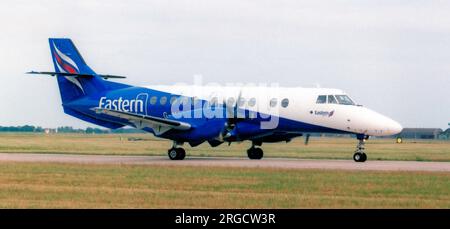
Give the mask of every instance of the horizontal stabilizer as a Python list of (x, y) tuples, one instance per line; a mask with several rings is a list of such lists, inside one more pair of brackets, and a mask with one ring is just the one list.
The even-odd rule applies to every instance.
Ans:
[[(88, 74), (72, 73), (54, 72), (43, 72), (29, 71), (31, 72), (27, 72), (27, 74), (39, 74), (55, 76), (59, 75), (66, 76), (76, 77), (85, 78), (90, 78), (94, 76), (94, 74)], [(126, 78), (125, 76), (109, 75), (103, 75), (97, 74), (95, 75), (106, 79), (110, 78), (117, 79), (121, 79)]]

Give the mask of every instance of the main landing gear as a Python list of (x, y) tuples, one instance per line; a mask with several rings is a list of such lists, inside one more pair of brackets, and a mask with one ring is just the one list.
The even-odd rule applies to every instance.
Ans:
[(255, 145), (261, 146), (261, 144), (258, 144), (252, 143), (251, 149), (250, 147), (247, 151), (247, 152), (249, 159), (253, 159), (258, 160), (262, 158), (263, 156), (263, 150), (260, 148), (255, 147)]
[[(182, 160), (185, 158), (186, 154), (184, 149), (180, 147), (183, 143), (174, 142), (172, 147), (168, 151), (168, 157), (172, 160)], [(259, 160), (259, 159), (263, 158), (263, 150), (260, 148), (255, 146), (261, 146), (261, 143), (253, 143), (251, 147), (247, 151), (247, 152), (249, 159)]]
[(178, 143), (174, 142), (173, 147), (168, 150), (168, 155), (171, 160), (183, 160), (185, 158), (186, 154), (184, 149), (178, 146), (183, 144), (176, 144)]
[(364, 148), (365, 140), (368, 139), (368, 136), (359, 136), (357, 137), (359, 141), (357, 146), (356, 149), (355, 153), (353, 156), (354, 161), (357, 162), (364, 162), (367, 160), (367, 156), (364, 152), (365, 146)]

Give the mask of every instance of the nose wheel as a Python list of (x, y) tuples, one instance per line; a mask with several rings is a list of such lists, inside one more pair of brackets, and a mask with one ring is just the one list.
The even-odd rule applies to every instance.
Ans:
[(356, 152), (353, 156), (354, 161), (357, 162), (365, 162), (367, 159), (367, 155), (364, 153)]
[(364, 148), (365, 140), (367, 138), (358, 138), (359, 142), (356, 149), (355, 154), (353, 156), (354, 161), (357, 162), (365, 162), (367, 160), (367, 156), (364, 152), (365, 146)]

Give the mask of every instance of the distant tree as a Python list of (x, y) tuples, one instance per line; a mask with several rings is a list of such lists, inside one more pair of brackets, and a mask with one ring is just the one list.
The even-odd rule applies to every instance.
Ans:
[(94, 128), (88, 127), (88, 129), (87, 127), (85, 131), (86, 133), (87, 134), (93, 134), (94, 132)]
[(111, 133), (123, 134), (124, 133), (144, 133), (146, 132), (140, 129), (128, 128), (120, 128), (118, 129), (111, 130)]
[(85, 130), (83, 129), (74, 129), (73, 127), (67, 126), (61, 126), (63, 127), (58, 127), (57, 129), (58, 133), (85, 133)]
[(26, 125), (24, 127), (23, 125), (20, 129), (20, 132), (34, 132), (35, 128), (34, 126)]

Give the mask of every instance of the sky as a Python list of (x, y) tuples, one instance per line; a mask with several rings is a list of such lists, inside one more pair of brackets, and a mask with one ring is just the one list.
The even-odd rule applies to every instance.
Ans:
[(67, 37), (72, 39), (88, 64), (98, 73), (124, 75), (128, 77), (120, 82), (138, 85), (173, 84), (181, 82), (193, 83), (194, 75), (201, 75), (204, 83), (277, 83), (282, 86), (318, 87), (337, 88), (344, 90), (358, 103), (377, 111), (400, 122), (404, 127), (426, 127), (447, 128), (450, 121), (450, 1), (422, 0), (332, 0), (328, 1), (242, 0), (153, 1), (83, 0), (1, 0), (0, 5), (0, 126), (31, 124), (46, 127), (68, 126), (81, 127), (93, 126), (63, 113), (56, 78), (23, 74), (31, 70), (53, 70), (47, 39), (51, 37)]

